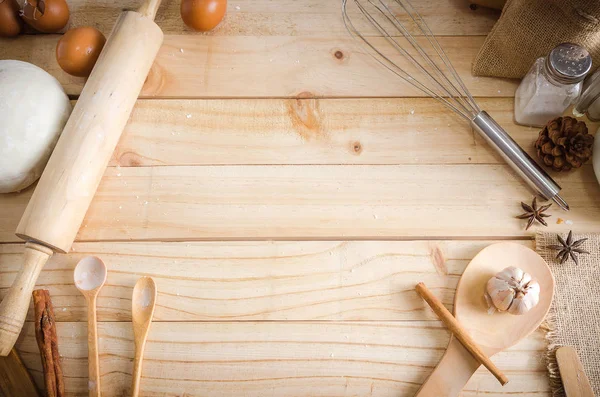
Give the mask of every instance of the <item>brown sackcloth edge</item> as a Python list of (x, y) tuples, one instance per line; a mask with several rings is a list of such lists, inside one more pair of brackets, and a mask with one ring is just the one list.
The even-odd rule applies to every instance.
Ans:
[(580, 248), (589, 252), (578, 255), (578, 265), (571, 258), (561, 265), (556, 258), (558, 251), (549, 245), (560, 245), (556, 236), (560, 235), (566, 241), (569, 229), (563, 229), (563, 231), (550, 233), (539, 231), (535, 237), (535, 249), (547, 262), (555, 278), (555, 295), (546, 320), (541, 329), (546, 331), (545, 336), (547, 343), (545, 357), (550, 388), (554, 397), (565, 397), (556, 358), (556, 350), (561, 346), (571, 346), (577, 351), (586, 375), (595, 394), (600, 397), (600, 340), (597, 333), (600, 328), (600, 296), (597, 285), (600, 278), (600, 232), (579, 232), (573, 229), (573, 240), (585, 239)]
[[(552, 304), (544, 321), (539, 327), (545, 332), (545, 339), (547, 343), (545, 354), (545, 363), (546, 363), (549, 381), (553, 397), (566, 397), (563, 386), (556, 358), (556, 350), (561, 346), (557, 344), (556, 323), (556, 306)], [(545, 247), (549, 244), (546, 238), (546, 234), (542, 232), (537, 232), (536, 235), (535, 246), (536, 252), (540, 253), (540, 248)]]

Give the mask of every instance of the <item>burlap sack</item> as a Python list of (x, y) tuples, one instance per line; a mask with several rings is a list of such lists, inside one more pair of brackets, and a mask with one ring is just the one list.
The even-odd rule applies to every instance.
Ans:
[[(561, 346), (571, 346), (576, 350), (580, 358), (584, 369), (596, 396), (600, 396), (600, 297), (598, 285), (600, 278), (600, 234), (591, 234), (574, 233), (574, 239), (588, 238), (588, 240), (580, 247), (588, 251), (589, 255), (579, 255), (579, 266), (570, 259), (565, 264), (560, 264), (556, 259), (557, 252), (547, 246), (559, 244), (555, 233), (545, 233), (539, 232), (536, 237), (536, 250), (548, 263), (555, 278), (555, 292), (553, 302), (547, 320), (547, 338), (548, 342), (547, 361), (550, 379), (550, 383), (554, 397), (565, 397), (554, 351)], [(561, 233), (562, 237), (566, 239), (566, 233)]]
[(488, 36), (473, 63), (473, 74), (479, 76), (489, 76), (513, 78), (522, 78), (527, 72), (537, 58), (545, 56), (557, 45), (564, 42), (572, 42), (583, 46), (592, 54), (594, 69), (600, 65), (600, 0), (508, 0), (498, 21)]

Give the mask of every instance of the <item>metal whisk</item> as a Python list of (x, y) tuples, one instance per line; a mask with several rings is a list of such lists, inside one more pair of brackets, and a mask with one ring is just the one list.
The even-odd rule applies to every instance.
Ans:
[[(481, 134), (488, 143), (498, 151), (509, 165), (540, 195), (547, 199), (551, 199), (563, 209), (568, 210), (569, 206), (558, 194), (561, 188), (508, 134), (495, 120), (479, 107), (456, 71), (442, 48), (430, 29), (408, 0), (342, 0), (342, 13), (345, 26), (352, 36), (360, 42), (368, 53), (378, 62), (390, 71), (427, 95), (437, 100), (470, 123), (473, 128)], [(418, 34), (418, 38), (409, 31), (409, 26)], [(400, 21), (401, 15), (407, 22)]]

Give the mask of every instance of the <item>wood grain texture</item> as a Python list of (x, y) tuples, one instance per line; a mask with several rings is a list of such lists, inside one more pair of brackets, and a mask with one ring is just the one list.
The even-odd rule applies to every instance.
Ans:
[[(82, 257), (92, 254), (102, 258), (108, 269), (108, 278), (97, 299), (97, 316), (100, 321), (131, 321), (131, 291), (139, 276), (151, 276), (158, 285), (158, 302), (154, 315), (155, 321), (342, 320), (420, 320), (436, 318), (413, 290), (419, 281), (425, 282), (451, 311), (457, 282), (468, 262), (492, 241), (445, 241), (263, 242), (251, 242), (115, 243), (76, 243), (70, 255), (57, 254), (53, 256), (38, 279), (38, 287), (50, 290), (58, 321), (86, 321), (86, 301), (73, 284), (73, 269)], [(21, 266), (22, 244), (0, 244), (0, 290), (4, 292)], [(522, 246), (532, 247), (532, 241), (521, 241)]]
[(8, 397), (13, 396), (19, 396), (38, 397), (40, 394), (35, 384), (31, 375), (26, 368), (18, 354), (17, 350), (13, 348), (7, 357), (0, 357), (0, 395)]
[[(358, 43), (346, 35), (337, 37), (233, 36), (220, 37), (185, 35), (167, 35), (142, 90), (141, 97), (181, 98), (298, 97), (391, 97), (424, 96), (416, 90), (373, 60)], [(511, 97), (517, 86), (517, 81), (471, 76), (471, 63), (483, 42), (484, 36), (451, 36), (438, 38), (440, 43), (472, 94), (481, 97)], [(79, 95), (85, 79), (70, 76), (61, 70), (55, 59), (55, 48), (60, 35), (24, 35), (10, 41), (0, 41), (0, 59), (18, 59), (36, 64), (57, 78), (69, 95)], [(390, 50), (389, 56), (400, 63), (402, 57), (394, 50)]]
[[(120, 17), (111, 36), (105, 44), (81, 95), (68, 120), (38, 182), (37, 186), (18, 226), (17, 233), (22, 239), (36, 241), (58, 252), (67, 252), (73, 241), (135, 104), (141, 88), (163, 39), (163, 34), (153, 20), (136, 12), (125, 12)], [(157, 7), (155, 3), (148, 0), (148, 12)], [(0, 311), (0, 316), (7, 313)]]
[(556, 358), (560, 373), (561, 378), (563, 385), (565, 394), (569, 397), (594, 397), (594, 393), (591, 386), (582, 364), (575, 349), (570, 346), (562, 346), (556, 350)]
[[(519, 201), (529, 201), (532, 193), (507, 166), (493, 165), (405, 166), (275, 166), (135, 167), (108, 168), (77, 236), (76, 241), (121, 240), (160, 240), (233, 239), (237, 240), (260, 239), (387, 239), (423, 237), (530, 237), (530, 231), (524, 231), (524, 221), (514, 218), (522, 212)], [(598, 230), (600, 217), (600, 189), (591, 166), (585, 166), (575, 172), (557, 177), (557, 181), (563, 188), (561, 195), (573, 209), (568, 213), (552, 208), (549, 229), (564, 232), (574, 227), (582, 232)], [(18, 194), (0, 196), (0, 241), (7, 242), (19, 241), (13, 233), (32, 189)], [(558, 216), (572, 221), (574, 225), (556, 223)]]
[[(456, 339), (458, 339), (462, 345), (477, 361), (491, 372), (499, 381), (503, 386), (509, 381), (507, 377), (479, 347), (469, 334), (467, 330), (457, 321), (453, 315), (431, 291), (421, 282), (416, 286), (416, 290), (419, 294), (428, 304)], [(446, 377), (444, 380), (452, 379), (453, 370), (449, 368), (451, 370), (446, 373)], [(449, 383), (445, 382), (447, 387)]]
[[(139, 100), (110, 163), (114, 166), (286, 164), (504, 164), (503, 160), (465, 123), (432, 99), (400, 98), (396, 99), (321, 99)], [(535, 159), (533, 144), (540, 129), (515, 125), (513, 121), (513, 100), (506, 98), (483, 98), (480, 103), (511, 135)], [(600, 124), (589, 122), (589, 131), (594, 133)]]
[[(165, 34), (189, 34), (219, 36), (318, 36), (334, 34), (347, 34), (341, 19), (340, 1), (326, 1), (312, 0), (306, 1), (280, 0), (275, 3), (268, 0), (229, 0), (226, 17), (217, 28), (207, 34), (195, 33), (185, 26), (180, 17), (180, 2), (163, 0), (156, 17), (156, 21)], [(416, 2), (415, 7), (431, 26), (436, 35), (484, 35), (488, 33), (499, 16), (499, 12), (484, 8), (470, 9), (468, 1), (433, 0), (426, 2)], [(134, 10), (139, 7), (140, 2), (136, 0), (125, 0), (117, 2), (110, 0), (68, 0), (71, 14), (69, 26), (94, 26), (106, 34), (110, 33), (115, 20), (123, 9)]]
[[(241, 391), (247, 396), (294, 396), (299, 395), (322, 396), (347, 396), (358, 395), (406, 397), (412, 396), (440, 358), (448, 342), (448, 333), (440, 322), (370, 322), (274, 322), (200, 323), (154, 322), (151, 328), (145, 354), (142, 392), (143, 396), (186, 395), (230, 396)], [(496, 363), (506, 369), (512, 381), (503, 389), (487, 371), (478, 371), (468, 384), (463, 395), (546, 397), (550, 395), (542, 355), (545, 345), (542, 333), (538, 332), (507, 351), (493, 357)], [(103, 395), (108, 396), (128, 395), (131, 378), (133, 351), (133, 335), (131, 323), (99, 323)], [(67, 392), (77, 395), (87, 394), (86, 339), (85, 324), (79, 323), (58, 323)], [(25, 362), (39, 382), (39, 360), (33, 336), (33, 327), (28, 323), (17, 346)]]

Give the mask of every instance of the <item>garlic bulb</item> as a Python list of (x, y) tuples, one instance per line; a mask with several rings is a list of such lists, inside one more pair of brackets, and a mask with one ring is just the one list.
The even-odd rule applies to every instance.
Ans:
[(533, 279), (531, 275), (518, 268), (512, 266), (506, 268), (498, 273), (487, 282), (486, 294), (486, 298), (498, 311), (506, 311), (511, 314), (521, 315), (526, 313), (537, 305), (539, 301), (540, 289), (539, 283)]

